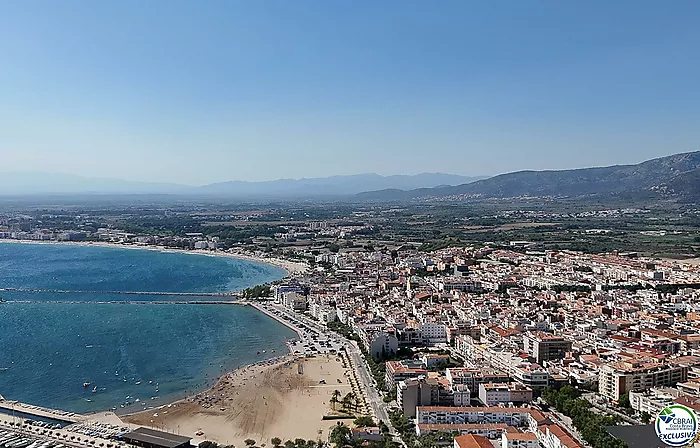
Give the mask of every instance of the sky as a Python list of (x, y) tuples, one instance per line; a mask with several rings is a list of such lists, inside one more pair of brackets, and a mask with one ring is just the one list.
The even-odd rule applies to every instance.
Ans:
[(186, 1), (170, 0), (24, 1), (0, 0), (0, 171), (40, 171), (197, 185), (230, 180), (252, 181), (374, 172), (385, 175), (439, 172), (468, 175), (491, 175), (524, 169), (562, 169), (637, 162), (656, 157), (700, 149), (700, 2), (694, 0), (482, 1), (342, 0)]

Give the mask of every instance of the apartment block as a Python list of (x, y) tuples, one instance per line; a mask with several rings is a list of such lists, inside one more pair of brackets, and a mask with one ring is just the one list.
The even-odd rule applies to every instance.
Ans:
[(617, 400), (622, 395), (631, 391), (641, 391), (660, 386), (673, 386), (678, 383), (688, 381), (688, 365), (664, 364), (643, 360), (639, 361), (624, 361), (602, 366), (599, 372), (599, 393), (612, 400)]
[(513, 383), (483, 383), (479, 385), (479, 391), (478, 395), (480, 400), (487, 406), (492, 406), (510, 403), (517, 404), (528, 403), (533, 400), (533, 390), (530, 388), (521, 384)]
[(532, 332), (524, 335), (523, 339), (524, 349), (528, 354), (532, 358), (540, 365), (545, 361), (550, 360), (554, 360), (563, 358), (567, 352), (571, 351), (572, 346), (572, 342), (562, 337), (542, 332)]

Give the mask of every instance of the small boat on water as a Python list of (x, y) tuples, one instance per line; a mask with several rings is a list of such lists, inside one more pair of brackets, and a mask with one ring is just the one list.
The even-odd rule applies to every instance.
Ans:
[(92, 390), (93, 393), (97, 392), (98, 388), (99, 387), (95, 386), (94, 387)]
[(257, 355), (260, 355), (262, 353), (259, 351), (257, 351)]
[(136, 385), (140, 385), (141, 383), (141, 381), (138, 381), (134, 384)]
[(90, 386), (90, 382), (84, 382), (83, 385), (84, 388), (88, 388)]

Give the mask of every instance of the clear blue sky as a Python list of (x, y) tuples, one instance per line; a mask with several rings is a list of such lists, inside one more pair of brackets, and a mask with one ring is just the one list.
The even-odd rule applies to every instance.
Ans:
[(700, 1), (693, 0), (409, 1), (283, 0), (207, 1), (24, 1), (0, 0), (0, 171), (33, 170), (195, 184), (236, 179), (253, 180), (374, 172), (382, 174), (445, 172), (470, 175), (499, 173), (523, 169), (554, 169), (637, 162), (654, 157), (700, 149)]

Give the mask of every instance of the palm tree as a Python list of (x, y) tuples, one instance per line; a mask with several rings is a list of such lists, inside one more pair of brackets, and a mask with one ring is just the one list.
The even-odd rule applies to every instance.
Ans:
[(249, 439), (245, 439), (244, 443), (246, 444), (244, 445), (251, 447), (255, 445), (256, 443), (256, 441), (252, 439), (248, 438)]
[(338, 389), (334, 390), (334, 391), (330, 400), (330, 402), (335, 412), (336, 408), (335, 405), (337, 404), (339, 400), (337, 399), (340, 397), (341, 393)]
[(270, 440), (274, 447), (276, 448), (280, 446), (282, 442), (280, 438), (276, 437), (274, 437)]
[(355, 410), (359, 409), (363, 404), (363, 403), (360, 397), (356, 396), (355, 397), (355, 401), (354, 406), (355, 404)]
[(342, 405), (345, 410), (349, 412), (351, 405), (354, 401), (354, 393), (350, 392), (344, 396), (342, 400)]

